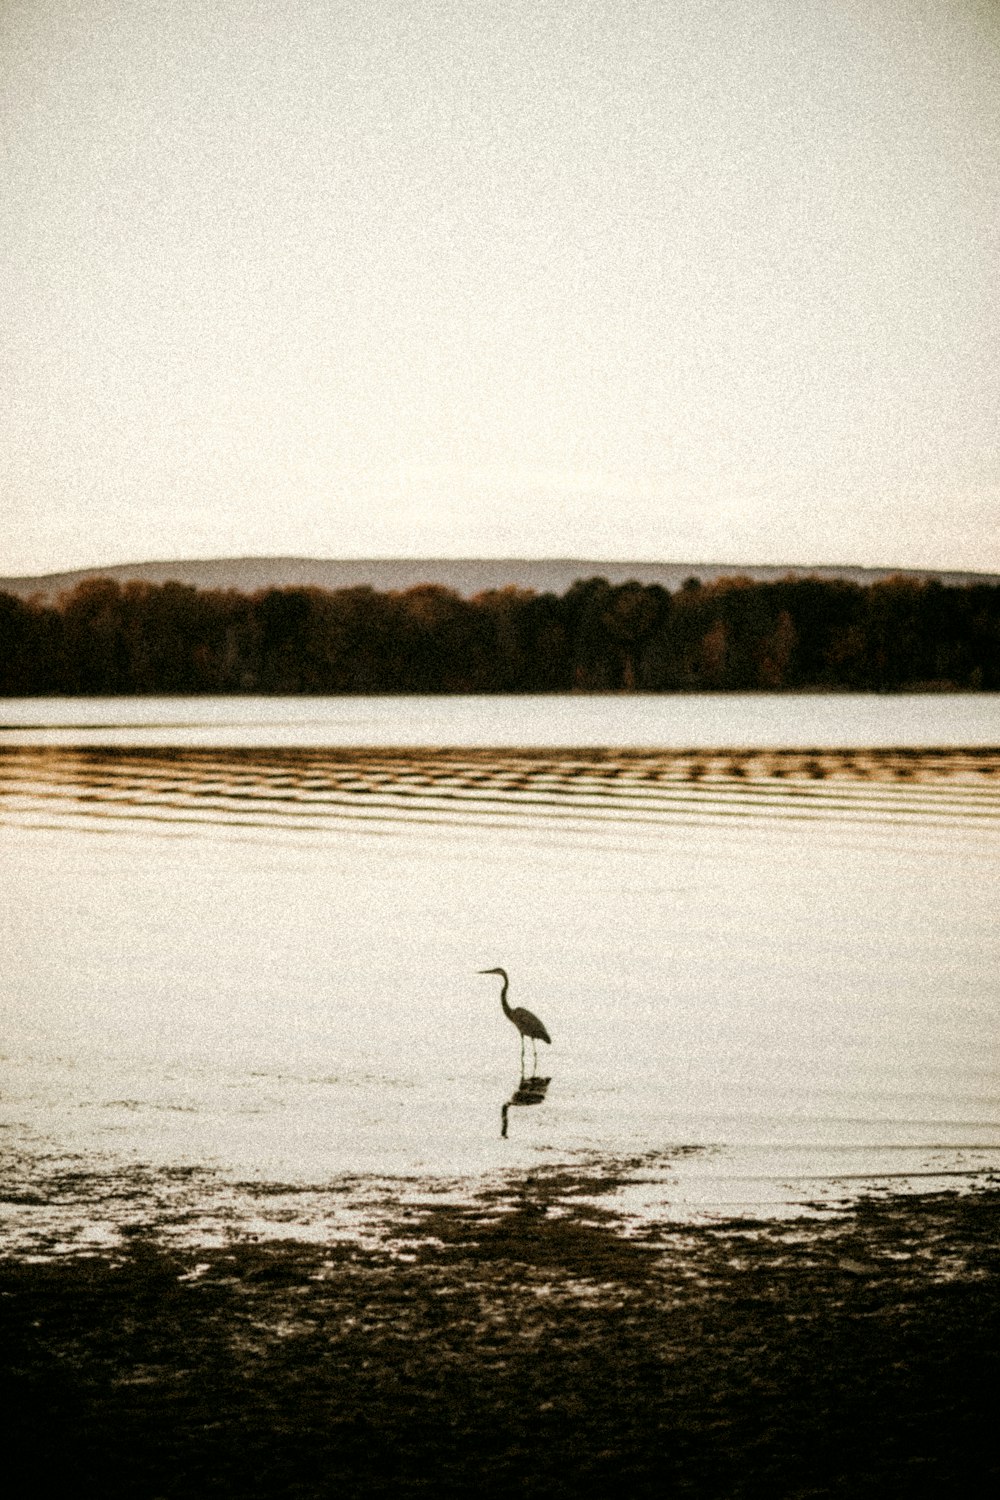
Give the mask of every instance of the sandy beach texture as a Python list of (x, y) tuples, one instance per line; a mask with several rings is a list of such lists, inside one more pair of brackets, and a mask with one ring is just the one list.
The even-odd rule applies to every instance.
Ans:
[(91, 1491), (105, 1497), (438, 1496), (969, 1496), (993, 1492), (1000, 1468), (996, 1422), (1000, 1192), (875, 1199), (825, 1219), (696, 1227), (660, 1224), (631, 1239), (593, 1205), (569, 1212), (543, 1179), (527, 1178), (517, 1205), (497, 1215), (450, 1205), (406, 1217), (404, 1250), (245, 1240), (209, 1250), (165, 1248), (140, 1229), (112, 1254), (0, 1263), (5, 1468), (26, 1476), (18, 1495)]

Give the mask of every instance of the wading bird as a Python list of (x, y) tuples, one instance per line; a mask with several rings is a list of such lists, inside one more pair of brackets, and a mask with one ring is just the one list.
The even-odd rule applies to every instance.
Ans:
[(502, 977), (501, 1003), (504, 1013), (517, 1028), (521, 1036), (521, 1062), (522, 1078), (524, 1071), (524, 1037), (530, 1038), (533, 1046), (533, 1067), (537, 1072), (537, 1040), (550, 1044), (551, 1039), (543, 1023), (530, 1011), (522, 1007), (511, 1008), (507, 1002), (507, 995), (509, 980), (505, 970), (499, 967), (477, 971), (482, 974), (496, 974)]

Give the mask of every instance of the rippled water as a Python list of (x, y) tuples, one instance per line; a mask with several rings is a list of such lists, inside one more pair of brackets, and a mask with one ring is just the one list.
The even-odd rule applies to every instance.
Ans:
[[(997, 856), (1000, 843), (1000, 755), (983, 732), (962, 749), (952, 732), (923, 733), (920, 744), (749, 748), (579, 748), (476, 747), (246, 746), (148, 745), (149, 717), (103, 748), (45, 732), (0, 751), (0, 930), (7, 967), (2, 1102), (5, 1248), (104, 1244), (135, 1223), (202, 1240), (238, 1231), (325, 1236), (377, 1232), (388, 1211), (429, 1194), (500, 1194), (526, 1170), (566, 1173), (572, 1193), (600, 1193), (622, 1213), (687, 1218), (829, 1205), (866, 1189), (977, 1184), (1000, 1168), (1000, 1063), (997, 1021)], [(548, 1084), (521, 1085), (518, 1036), (499, 1010), (499, 980), (475, 972), (497, 964), (511, 971), (511, 1001), (539, 1012), (554, 1037), (537, 1068)]]

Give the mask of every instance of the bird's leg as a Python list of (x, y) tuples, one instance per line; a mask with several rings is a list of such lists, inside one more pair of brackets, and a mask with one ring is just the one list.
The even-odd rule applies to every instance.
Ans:
[(522, 1033), (521, 1038), (521, 1079), (524, 1080), (524, 1036)]

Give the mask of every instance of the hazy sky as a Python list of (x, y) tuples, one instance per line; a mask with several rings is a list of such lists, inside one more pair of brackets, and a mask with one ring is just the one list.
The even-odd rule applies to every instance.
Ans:
[(1000, 2), (993, 0), (103, 0), (0, 0), (0, 376), (0, 574), (158, 557), (272, 553), (324, 555), (539, 555), (1000, 569)]

